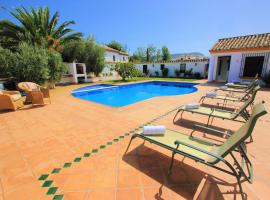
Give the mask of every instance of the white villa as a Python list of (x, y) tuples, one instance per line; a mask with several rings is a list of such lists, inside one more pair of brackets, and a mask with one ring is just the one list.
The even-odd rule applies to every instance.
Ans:
[(109, 47), (105, 45), (102, 47), (104, 47), (106, 51), (105, 54), (105, 61), (108, 62), (127, 62), (129, 58), (129, 57), (128, 53), (120, 51), (117, 50)]
[(210, 50), (210, 58), (208, 76), (208, 81), (229, 82), (239, 82), (253, 78), (257, 73), (261, 78), (268, 73), (270, 73), (270, 33), (263, 34), (249, 35), (243, 36), (220, 39), (214, 45)]
[(136, 68), (142, 72), (143, 73), (152, 76), (162, 76), (162, 69), (164, 68), (168, 68), (169, 72), (168, 73), (168, 77), (176, 77), (176, 73), (175, 72), (176, 70), (180, 71), (180, 77), (183, 77), (185, 72), (190, 70), (191, 68), (193, 73), (197, 73), (196, 72), (200, 73), (201, 78), (202, 77), (206, 77), (207, 75), (207, 71), (209, 60), (208, 58), (205, 58), (201, 59), (189, 59), (183, 60), (185, 59), (179, 60), (175, 60), (163, 62), (149, 62), (139, 63), (135, 64)]

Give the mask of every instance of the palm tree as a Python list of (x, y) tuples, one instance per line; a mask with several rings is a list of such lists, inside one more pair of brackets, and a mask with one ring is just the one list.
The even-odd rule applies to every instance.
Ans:
[(58, 51), (61, 51), (62, 45), (68, 41), (73, 40), (78, 40), (81, 38), (82, 34), (73, 30), (67, 27), (76, 23), (73, 21), (66, 21), (59, 25), (57, 25), (59, 20), (59, 13), (55, 12), (51, 18), (50, 12), (48, 7), (40, 7), (36, 10), (31, 7), (29, 12), (23, 5), (21, 8), (17, 7), (16, 6), (15, 11), (17, 12), (7, 11), (20, 22), (17, 24), (7, 20), (0, 20), (0, 44), (4, 47), (12, 49), (12, 48), (16, 47), (19, 42), (24, 41), (35, 44), (45, 44), (48, 48), (52, 48)]

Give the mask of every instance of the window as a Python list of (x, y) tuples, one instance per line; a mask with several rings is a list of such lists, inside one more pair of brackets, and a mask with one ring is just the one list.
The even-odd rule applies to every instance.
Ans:
[(143, 73), (146, 74), (147, 74), (148, 69), (147, 71), (147, 65), (143, 65)]
[(115, 61), (115, 55), (113, 55), (113, 61)]
[(125, 57), (123, 57), (123, 61), (125, 61)]
[(186, 63), (182, 63), (181, 65), (180, 63), (180, 73), (185, 73), (186, 69)]
[(165, 64), (161, 64), (160, 66), (160, 70), (163, 70), (165, 68)]
[(195, 66), (197, 66), (197, 63), (195, 63)]
[(262, 71), (264, 62), (264, 56), (254, 56), (252, 57), (246, 57), (245, 62), (243, 74), (243, 77), (255, 77), (256, 73), (257, 74), (260, 76), (262, 75)]

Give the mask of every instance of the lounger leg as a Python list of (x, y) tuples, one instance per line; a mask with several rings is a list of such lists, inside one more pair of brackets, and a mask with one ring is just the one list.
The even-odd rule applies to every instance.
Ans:
[(130, 140), (126, 150), (124, 154), (126, 154), (130, 146), (133, 139), (137, 137), (136, 135), (132, 135), (131, 139)]
[(237, 183), (238, 183), (241, 196), (242, 200), (245, 200), (245, 198), (243, 190), (241, 183), (240, 177), (239, 176), (235, 177), (237, 178)]
[(205, 99), (205, 96), (202, 96), (200, 100), (198, 101), (202, 103), (203, 103)]
[(174, 163), (174, 157), (176, 153), (173, 151), (171, 160), (170, 165), (168, 171), (168, 175), (171, 175), (172, 168)]
[(208, 119), (206, 126), (208, 127), (209, 125), (209, 121), (210, 123), (211, 116), (209, 116)]
[(184, 111), (184, 110), (179, 109), (175, 115), (173, 119), (174, 124), (175, 122), (175, 120), (178, 114), (178, 113), (182, 111), (181, 115), (181, 119)]
[(176, 113), (173, 119), (173, 122), (175, 122), (175, 118), (176, 118), (178, 114), (181, 110), (179, 109)]

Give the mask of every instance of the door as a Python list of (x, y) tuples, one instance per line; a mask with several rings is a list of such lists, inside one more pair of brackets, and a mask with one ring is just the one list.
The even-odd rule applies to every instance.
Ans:
[(143, 73), (146, 74), (147, 74), (148, 70), (147, 69), (147, 65), (143, 65)]
[(217, 67), (216, 76), (216, 81), (223, 82), (227, 82), (228, 78), (229, 70), (230, 70), (230, 66), (231, 56), (220, 56), (222, 57), (218, 57)]
[(246, 57), (245, 62), (243, 74), (243, 77), (252, 77), (252, 78), (256, 76), (257, 73), (259, 77), (261, 77), (264, 61), (264, 56), (254, 56), (252, 57)]

